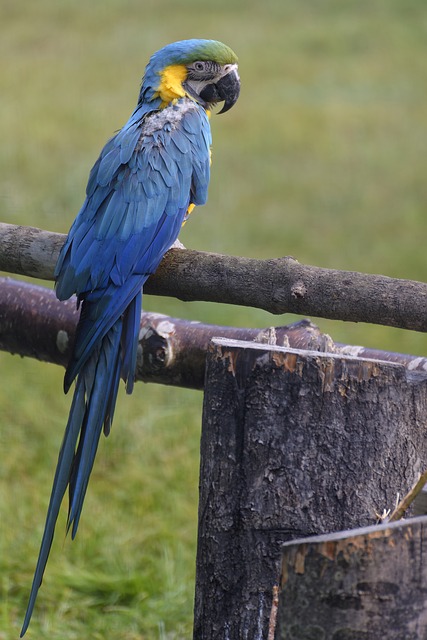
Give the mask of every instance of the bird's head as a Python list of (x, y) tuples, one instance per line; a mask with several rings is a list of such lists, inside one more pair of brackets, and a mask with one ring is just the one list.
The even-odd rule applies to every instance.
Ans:
[(218, 41), (194, 39), (176, 42), (168, 45), (154, 54), (147, 65), (141, 89), (140, 99), (161, 101), (159, 106), (163, 107), (180, 98), (187, 96), (199, 103), (208, 110), (218, 102), (225, 102), (220, 113), (227, 111), (234, 105), (238, 98), (240, 90), (240, 79), (238, 73), (237, 57), (231, 49)]

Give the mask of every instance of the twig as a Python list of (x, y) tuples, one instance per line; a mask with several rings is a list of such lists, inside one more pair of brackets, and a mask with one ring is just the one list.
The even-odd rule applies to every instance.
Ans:
[(418, 480), (400, 502), (391, 514), (387, 521), (390, 522), (396, 521), (402, 518), (408, 509), (422, 490), (427, 481), (427, 469), (419, 478)]
[(272, 590), (273, 592), (272, 604), (271, 609), (269, 621), (268, 637), (267, 640), (274, 640), (276, 627), (278, 607), (279, 603), (279, 585), (274, 585)]

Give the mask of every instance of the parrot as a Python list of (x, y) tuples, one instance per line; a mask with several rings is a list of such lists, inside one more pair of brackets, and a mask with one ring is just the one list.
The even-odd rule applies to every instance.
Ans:
[(165, 253), (175, 242), (182, 226), (195, 206), (206, 203), (211, 161), (211, 144), (210, 113), (217, 103), (224, 103), (219, 113), (227, 112), (237, 101), (241, 89), (237, 56), (228, 46), (216, 40), (190, 39), (169, 44), (152, 55), (145, 69), (136, 107), (126, 124), (106, 143), (89, 175), (84, 202), (70, 229), (57, 261), (54, 274), (57, 299), (65, 300), (76, 294), (80, 312), (72, 353), (64, 377), (65, 394), (75, 382), (68, 420), (60, 449), (38, 558), (20, 638), (27, 632), (47, 562), (63, 497), (68, 487), (69, 501), (66, 529), (75, 540), (84, 500), (102, 430), (107, 437), (111, 429), (120, 379), (124, 381), (127, 393), (131, 394), (134, 386), (144, 283), (157, 268)]

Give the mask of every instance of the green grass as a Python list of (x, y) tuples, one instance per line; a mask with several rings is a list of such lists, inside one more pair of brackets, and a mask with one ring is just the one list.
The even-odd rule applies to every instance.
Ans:
[[(181, 239), (190, 248), (263, 258), (293, 254), (300, 262), (427, 281), (427, 193), (426, 168), (427, 128), (427, 91), (425, 71), (427, 13), (424, 0), (330, 0), (326, 2), (288, 0), (195, 2), (98, 0), (92, 2), (5, 0), (2, 5), (0, 100), (0, 204), (2, 221), (66, 232), (81, 204), (88, 172), (105, 140), (125, 122), (136, 100), (140, 78), (149, 55), (167, 42), (187, 37), (211, 37), (225, 41), (239, 54), (243, 90), (238, 105), (223, 117), (213, 117), (214, 153), (209, 203), (184, 228)], [(62, 516), (28, 635), (28, 639), (178, 639), (191, 637), (197, 509), (198, 447), (202, 395), (198, 392), (139, 385), (131, 399), (121, 394), (112, 435), (101, 443), (76, 541), (64, 540), (65, 510)], [(0, 640), (18, 637), (38, 549), (53, 473), (71, 398), (62, 396), (62, 370), (2, 353), (0, 397)], [(232, 325), (265, 326), (290, 322), (294, 317), (273, 317), (259, 310), (146, 297), (146, 308), (189, 318)], [(427, 355), (426, 335), (386, 328), (318, 320), (319, 325), (338, 341)]]

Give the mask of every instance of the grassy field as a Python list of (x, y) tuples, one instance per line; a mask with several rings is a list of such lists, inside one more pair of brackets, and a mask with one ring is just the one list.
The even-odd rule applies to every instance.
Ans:
[[(426, 168), (427, 128), (427, 86), (425, 80), (427, 12), (424, 0), (330, 0), (326, 2), (287, 0), (220, 0), (215, 3), (122, 0), (64, 1), (3, 0), (0, 46), (2, 69), (0, 76), (0, 220), (66, 232), (82, 202), (88, 172), (107, 138), (126, 121), (136, 101), (140, 78), (149, 55), (169, 41), (190, 37), (222, 39), (239, 54), (243, 90), (238, 105), (223, 117), (213, 117), (213, 174), (208, 205), (194, 215), (180, 237), (187, 247), (261, 258), (291, 255), (305, 263), (427, 281), (427, 191)], [(130, 399), (121, 394), (111, 438), (102, 440), (76, 541), (64, 540), (65, 507), (28, 635), (29, 639), (177, 640), (191, 637), (197, 509), (198, 455), (202, 395), (198, 392), (139, 385)], [(50, 488), (70, 401), (62, 392), (62, 370), (2, 353), (0, 396), (0, 640), (18, 637), (40, 541)], [(188, 318), (231, 325), (264, 326), (290, 323), (294, 316), (274, 317), (258, 310), (146, 297), (145, 308)], [(338, 341), (427, 355), (426, 335), (386, 328), (318, 320), (318, 324)]]

